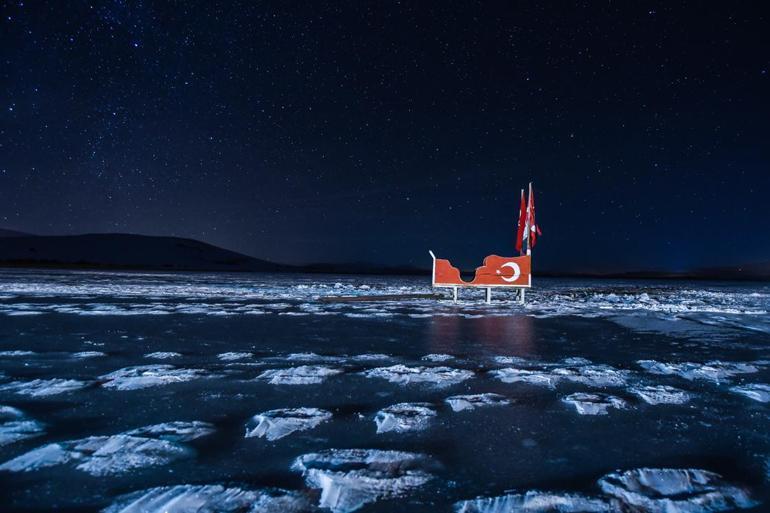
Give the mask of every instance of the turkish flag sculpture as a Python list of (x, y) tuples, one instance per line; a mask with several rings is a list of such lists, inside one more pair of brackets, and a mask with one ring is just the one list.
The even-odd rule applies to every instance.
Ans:
[[(515, 257), (503, 257), (495, 255), (486, 256), (482, 266), (477, 268), (473, 280), (468, 282), (462, 279), (459, 269), (453, 266), (449, 260), (437, 258), (433, 252), (429, 252), (433, 260), (432, 283), (433, 287), (445, 287), (454, 288), (456, 301), (458, 287), (472, 287), (487, 288), (487, 301), (491, 300), (491, 287), (510, 287), (523, 289), (531, 287), (531, 251), (541, 233), (540, 229), (535, 220), (535, 209), (533, 189), (530, 183), (528, 199), (525, 203), (524, 189), (521, 193), (520, 207), (515, 245), (521, 256)], [(523, 302), (523, 290), (520, 298)]]

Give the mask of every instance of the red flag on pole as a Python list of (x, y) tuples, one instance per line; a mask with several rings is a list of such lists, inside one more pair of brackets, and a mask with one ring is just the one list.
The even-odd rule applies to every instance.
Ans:
[(526, 212), (527, 208), (525, 203), (524, 190), (522, 189), (521, 191), (520, 208), (516, 238), (516, 250), (521, 254), (523, 254), (523, 243), (525, 231), (526, 219), (527, 221)]
[(529, 194), (527, 212), (528, 220), (527, 224), (530, 231), (529, 236), (529, 243), (528, 245), (529, 249), (534, 248), (538, 236), (541, 235), (541, 231), (539, 227), (536, 223), (535, 214), (535, 204), (533, 188), (531, 182), (529, 185)]

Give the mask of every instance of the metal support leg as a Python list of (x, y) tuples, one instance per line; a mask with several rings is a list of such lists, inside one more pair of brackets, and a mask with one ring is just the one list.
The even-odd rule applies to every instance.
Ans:
[(521, 289), (520, 290), (520, 303), (523, 305), (525, 302), (525, 289), (523, 288)]
[(455, 303), (458, 301), (458, 289), (457, 287), (453, 287), (453, 299)]
[(486, 303), (491, 303), (491, 287), (487, 287), (486, 290)]

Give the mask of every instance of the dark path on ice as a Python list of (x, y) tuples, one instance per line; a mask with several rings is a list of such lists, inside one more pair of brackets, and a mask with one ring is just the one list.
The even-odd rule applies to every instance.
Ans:
[[(584, 495), (610, 501), (596, 482), (608, 473), (650, 467), (702, 469), (720, 474), (726, 483), (746, 492), (755, 503), (770, 504), (770, 404), (730, 390), (744, 384), (770, 384), (770, 337), (767, 311), (770, 295), (767, 286), (708, 284), (658, 284), (546, 282), (525, 309), (503, 294), (490, 308), (473, 300), (457, 304), (418, 299), (386, 305), (320, 303), (318, 297), (327, 294), (430, 293), (420, 280), (306, 277), (285, 287), (262, 276), (173, 275), (0, 272), (0, 403), (43, 425), (43, 431), (0, 445), (0, 465), (48, 444), (111, 436), (120, 449), (123, 433), (142, 427), (177, 421), (211, 422), (214, 432), (183, 441), (168, 435), (175, 457), (159, 462), (144, 454), (133, 469), (122, 469), (118, 458), (110, 474), (95, 476), (77, 466), (100, 455), (82, 451), (71, 461), (24, 471), (0, 470), (1, 511), (99, 511), (124, 494), (166, 485), (221, 485), (253, 490), (276, 488), (297, 492), (311, 505), (322, 501), (309, 476), (320, 463), (310, 459), (307, 468), (291, 467), (300, 456), (332, 449), (361, 448), (424, 454), (415, 470), (431, 477), (419, 485), (392, 475), (386, 485), (405, 488), (398, 495), (374, 494), (361, 511), (450, 511), (458, 501), (533, 490)], [(273, 440), (245, 433), (253, 416), (276, 409), (318, 408), (333, 415)], [(400, 403), (416, 403), (436, 412), (415, 430), (378, 432), (375, 420), (379, 411)], [(608, 409), (606, 415), (582, 415), (561, 399), (579, 392), (619, 397), (627, 407)], [(687, 393), (683, 404), (647, 404), (633, 389), (663, 385)], [(482, 404), (456, 412), (444, 401), (453, 395), (497, 393), (511, 404)], [(271, 412), (262, 430), (285, 421), (279, 413)], [(0, 441), (13, 429), (0, 413)], [(729, 367), (725, 362), (739, 362), (748, 367)], [(639, 364), (650, 359), (663, 365)]]

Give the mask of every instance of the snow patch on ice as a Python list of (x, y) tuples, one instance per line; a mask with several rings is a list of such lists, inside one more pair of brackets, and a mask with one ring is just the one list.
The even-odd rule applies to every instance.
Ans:
[(770, 402), (770, 385), (759, 383), (749, 384), (731, 387), (730, 390), (737, 393), (754, 400), (765, 403)]
[(208, 377), (213, 377), (201, 369), (178, 368), (167, 364), (159, 364), (155, 365), (143, 365), (123, 368), (102, 376), (98, 379), (104, 380), (103, 387), (124, 391), (141, 389), (151, 387), (183, 382)]
[(414, 431), (419, 431), (427, 429), (431, 418), (436, 416), (436, 411), (427, 403), (399, 403), (385, 408), (376, 413), (374, 420), (377, 427), (377, 434), (393, 431), (399, 433)]
[(606, 394), (577, 392), (562, 398), (562, 401), (573, 406), (580, 415), (606, 415), (609, 408), (621, 409), (625, 409), (627, 405), (626, 401), (618, 397)]
[(536, 491), (529, 491), (525, 493), (518, 493), (486, 498), (482, 497), (476, 499), (461, 501), (455, 504), (455, 513), (511, 513), (515, 512), (526, 513), (594, 513), (610, 512), (614, 510), (608, 502), (602, 499), (589, 497), (577, 494), (560, 494)]
[(102, 476), (126, 473), (136, 469), (167, 464), (177, 459), (192, 457), (195, 451), (181, 442), (191, 440), (211, 433), (213, 429), (211, 425), (203, 422), (192, 422), (173, 422), (149, 426), (110, 436), (94, 436), (81, 439), (49, 444), (30, 451), (0, 465), (0, 470), (15, 472), (28, 472), (48, 467), (66, 464), (74, 464), (77, 469), (95, 476)]
[(182, 354), (177, 352), (163, 351), (148, 353), (144, 355), (145, 358), (154, 359), (168, 359), (177, 358), (182, 356)]
[(5, 392), (11, 392), (32, 397), (44, 397), (79, 390), (90, 385), (90, 382), (71, 379), (51, 378), (53, 379), (37, 379), (29, 381), (16, 381), (0, 385), (0, 391)]
[(442, 366), (438, 367), (425, 367), (421, 366), (413, 367), (409, 367), (402, 364), (399, 364), (387, 367), (380, 367), (364, 371), (362, 374), (370, 378), (379, 378), (388, 380), (389, 382), (403, 385), (416, 384), (431, 384), (439, 386), (448, 386), (456, 384), (466, 380), (473, 376), (473, 372), (469, 370), (446, 367)]
[(649, 373), (661, 375), (677, 375), (688, 380), (702, 379), (717, 382), (728, 380), (733, 377), (740, 374), (754, 373), (759, 370), (756, 366), (749, 363), (737, 362), (711, 361), (703, 364), (690, 362), (674, 363), (659, 362), (654, 360), (640, 360), (636, 362)]
[(687, 392), (671, 386), (663, 385), (651, 385), (649, 386), (637, 386), (629, 388), (629, 391), (640, 398), (645, 402), (652, 405), (665, 404), (683, 404), (687, 402), (691, 399), (691, 395)]
[(332, 418), (332, 413), (322, 409), (303, 407), (299, 408), (291, 408), (270, 410), (256, 415), (247, 423), (245, 437), (264, 437), (270, 441), (278, 440), (295, 432), (312, 429)]
[(444, 401), (456, 412), (467, 410), (472, 410), (480, 407), (489, 406), (504, 406), (512, 403), (507, 398), (499, 394), (491, 393), (484, 393), (480, 394), (458, 395), (449, 397)]
[(5, 351), (0, 351), (0, 357), (11, 357), (30, 356), (38, 354), (34, 351), (22, 350), (7, 350)]
[(276, 385), (296, 385), (319, 384), (326, 380), (328, 377), (341, 374), (343, 370), (324, 366), (316, 366), (308, 365), (289, 368), (266, 370), (258, 376), (258, 379), (267, 380), (268, 383)]
[(454, 359), (454, 356), (447, 354), (428, 354), (420, 358), (424, 361), (439, 362), (443, 362), (448, 361)]
[(29, 418), (20, 410), (10, 406), (0, 405), (0, 447), (14, 443), (18, 441), (31, 438), (44, 434), (44, 428), (43, 424)]
[(383, 499), (401, 498), (434, 478), (426, 469), (431, 462), (428, 456), (422, 454), (388, 450), (364, 449), (331, 449), (316, 453), (310, 453), (297, 457), (291, 469), (302, 472), (308, 487), (321, 489), (319, 507), (331, 509), (335, 513), (346, 513), (354, 511), (370, 503)]
[(106, 353), (99, 351), (83, 351), (72, 353), (72, 357), (77, 358), (85, 359), (90, 358), (102, 357), (107, 356)]
[(226, 488), (220, 485), (177, 485), (149, 489), (124, 495), (117, 498), (113, 504), (103, 510), (102, 513), (301, 513), (311, 509), (311, 505), (302, 493), (279, 490), (251, 490), (234, 487)]
[(234, 361), (248, 359), (253, 358), (253, 353), (249, 352), (225, 352), (217, 355), (218, 358), (223, 361)]
[(599, 480), (599, 485), (603, 492), (617, 498), (631, 509), (649, 513), (692, 513), (725, 511), (752, 507), (757, 504), (744, 490), (724, 482), (719, 474), (698, 469), (664, 469), (642, 468), (618, 473), (610, 473)]

